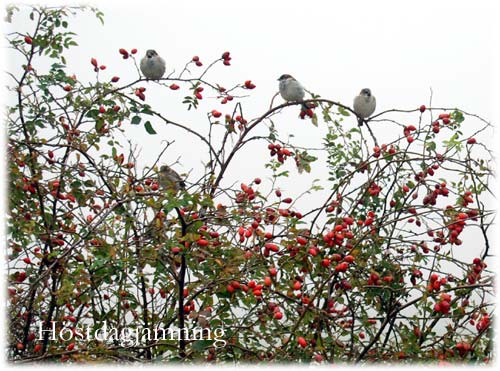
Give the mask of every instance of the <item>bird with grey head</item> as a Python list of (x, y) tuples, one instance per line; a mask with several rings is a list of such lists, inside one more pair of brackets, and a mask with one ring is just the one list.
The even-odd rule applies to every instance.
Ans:
[[(162, 165), (158, 173), (158, 183), (161, 187), (161, 191), (165, 192), (169, 196), (174, 196), (181, 190), (185, 190), (186, 184), (180, 175), (174, 170), (167, 165)], [(155, 218), (146, 228), (144, 235), (147, 240), (154, 238), (164, 238), (165, 234), (164, 233), (170, 226), (169, 222), (166, 224), (158, 219)], [(161, 208), (155, 211), (158, 213)]]
[[(279, 92), (281, 96), (285, 101), (290, 102), (300, 102), (304, 100), (305, 90), (301, 84), (292, 76), (288, 74), (283, 74), (278, 78), (279, 84)], [(310, 107), (303, 103), (302, 106), (302, 110), (306, 110)]]
[(180, 190), (184, 190), (186, 186), (185, 182), (178, 173), (167, 165), (162, 165), (159, 172), (158, 179), (159, 184), (162, 189), (176, 193)]
[(370, 89), (365, 88), (360, 91), (359, 95), (354, 98), (353, 109), (357, 116), (358, 120), (358, 124), (360, 127), (364, 123), (366, 118), (370, 117), (376, 109), (376, 101), (375, 96), (373, 96)]
[(144, 76), (148, 79), (153, 80), (157, 80), (162, 78), (166, 70), (165, 60), (161, 57), (158, 54), (155, 50), (150, 49), (146, 51), (146, 55), (142, 58), (140, 64), (140, 68)]

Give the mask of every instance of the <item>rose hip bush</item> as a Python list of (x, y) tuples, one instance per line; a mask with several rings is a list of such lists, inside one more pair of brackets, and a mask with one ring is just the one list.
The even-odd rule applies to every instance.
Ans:
[[(17, 362), (49, 360), (63, 362), (111, 361), (260, 362), (438, 362), (490, 362), (493, 308), (490, 231), (494, 211), (489, 209), (492, 156), (480, 139), (492, 134), (492, 126), (482, 118), (459, 109), (419, 106), (411, 110), (390, 110), (376, 114), (367, 125), (359, 127), (349, 106), (312, 94), (307, 101), (308, 112), (297, 117), (300, 125), (325, 125), (329, 131), (323, 140), (326, 162), (312, 155), (312, 150), (282, 139), (273, 124), (286, 109), (299, 111), (300, 103), (275, 104), (254, 118), (243, 115), (246, 96), (258, 94), (258, 85), (247, 78), (232, 88), (210, 78), (213, 67), (230, 68), (233, 55), (227, 51), (211, 63), (202, 56), (190, 57), (181, 73), (168, 75), (157, 82), (167, 94), (182, 94), (177, 109), (195, 110), (209, 121), (203, 128), (172, 120), (164, 109), (149, 104), (145, 79), (114, 75), (96, 56), (88, 55), (88, 68), (95, 72), (95, 80), (87, 84), (68, 72), (64, 51), (78, 46), (68, 23), (85, 8), (9, 8), (10, 17), (30, 17), (30, 28), (11, 32), (7, 38), (13, 54), (23, 63), (9, 74), (8, 143), (9, 196), (8, 232), (8, 358)], [(155, 170), (169, 144), (146, 166), (137, 166), (137, 150), (125, 149), (126, 125), (143, 125), (147, 135), (156, 135), (159, 125), (175, 126), (206, 147), (204, 175), (178, 194), (161, 191)], [(51, 339), (47, 330), (40, 339), (38, 329), (86, 327), (95, 332), (106, 322), (111, 327), (148, 328), (224, 328), (225, 346), (216, 347), (213, 339), (142, 340), (132, 346), (86, 338)], [(237, 185), (224, 185), (223, 176), (238, 170), (234, 162), (251, 143), (260, 142), (261, 153), (254, 156), (266, 170), (260, 174), (247, 174)], [(312, 167), (322, 167), (329, 178), (295, 194), (283, 194), (279, 187), (293, 183), (293, 177), (308, 177)], [(115, 55), (130, 65), (130, 76), (136, 76), (138, 57), (146, 51), (123, 47)], [(318, 194), (306, 209), (296, 206), (302, 192)], [(267, 136), (256, 132), (260, 127), (269, 127)], [(381, 142), (383, 128), (391, 134)], [(96, 9), (89, 9), (102, 19), (103, 15)]]

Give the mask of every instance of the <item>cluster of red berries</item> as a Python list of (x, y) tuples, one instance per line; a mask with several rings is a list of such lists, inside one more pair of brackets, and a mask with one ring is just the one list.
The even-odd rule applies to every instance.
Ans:
[(203, 97), (201, 93), (203, 92), (204, 88), (200, 86), (194, 89), (194, 96), (199, 100), (203, 99)]
[(447, 197), (449, 193), (449, 190), (447, 189), (447, 185), (444, 181), (440, 184), (436, 184), (434, 190), (425, 196), (424, 195), (423, 201), (423, 205), (436, 205), (437, 199), (437, 197), (441, 195), (442, 196)]
[(256, 195), (254, 189), (250, 186), (246, 185), (245, 183), (241, 183), (240, 187), (241, 187), (242, 192), (239, 192), (236, 196), (236, 203), (242, 203), (246, 201), (251, 201), (255, 199)]
[(268, 149), (270, 150), (270, 156), (272, 157), (276, 155), (277, 155), (278, 162), (283, 163), (289, 157), (293, 155), (293, 153), (287, 149), (286, 148), (282, 148), (280, 144), (274, 144), (272, 143), (268, 145)]
[(227, 66), (230, 66), (230, 61), (232, 58), (230, 56), (230, 52), (227, 51), (222, 54), (223, 64)]
[(393, 155), (397, 153), (396, 149), (393, 144), (388, 148), (387, 144), (383, 144), (379, 147), (380, 146), (374, 146), (373, 151), (374, 152), (373, 156), (376, 158), (377, 158), (383, 153), (388, 153), (389, 155)]
[(185, 305), (184, 306), (184, 315), (188, 315), (190, 312), (195, 310), (195, 303), (196, 302), (192, 301), (191, 302)]
[(468, 275), (467, 277), (469, 285), (470, 284), (474, 284), (478, 281), (480, 280), (482, 271), (487, 267), (487, 264), (483, 262), (480, 258), (475, 258), (473, 261), (473, 266), (471, 271)]
[[(273, 302), (269, 302), (268, 305), (268, 309), (272, 314), (275, 319), (280, 320), (283, 318), (283, 315), (279, 306), (279, 305)], [(270, 277), (265, 277), (268, 278)]]
[[(241, 284), (240, 287), (242, 291), (246, 292), (250, 289), (251, 289), (254, 296), (259, 300), (262, 298), (262, 291), (265, 285), (261, 284), (257, 284), (254, 280), (250, 280), (247, 285), (245, 285)], [(234, 286), (234, 281), (232, 283), (233, 289), (237, 289)], [(227, 291), (231, 292), (230, 290)]]
[(379, 274), (375, 272), (371, 272), (367, 281), (367, 285), (381, 286), (382, 285), (382, 281)]
[[(218, 97), (223, 99), (221, 101), (220, 103), (223, 104), (227, 104), (227, 102), (231, 101), (235, 98), (233, 96), (229, 94), (224, 94), (226, 95), (222, 95)], [(219, 87), (219, 92), (223, 93), (227, 90), (223, 87)]]
[(134, 94), (140, 99), (143, 101), (145, 100), (145, 96), (144, 91), (147, 89), (143, 87), (139, 87), (139, 88), (135, 90)]
[(412, 143), (414, 140), (413, 135), (412, 137), (411, 132), (416, 131), (416, 127), (413, 125), (407, 125), (404, 129), (403, 131), (404, 135), (406, 138), (408, 142), (408, 143)]
[(450, 310), (451, 306), (450, 301), (451, 303), (451, 295), (450, 295), (446, 293), (441, 293), (440, 298), (440, 299), (434, 306), (434, 311), (438, 313), (444, 314), (448, 314)]
[(461, 357), (463, 357), (469, 352), (473, 349), (472, 348), (471, 344), (463, 342), (458, 342), (455, 347)]
[(462, 241), (458, 238), (459, 236), (462, 232), (466, 224), (466, 221), (469, 217), (470, 216), (466, 213), (461, 212), (456, 215), (448, 226), (449, 233), (448, 237), (451, 244), (460, 245), (462, 244)]
[(368, 188), (368, 192), (371, 196), (375, 197), (379, 195), (381, 191), (381, 187), (379, 186), (374, 182), (372, 182)]
[(196, 66), (201, 67), (203, 65), (198, 56), (193, 56), (192, 58), (192, 62), (194, 62)]
[(470, 204), (474, 202), (473, 198), (472, 197), (472, 192), (470, 191), (466, 191), (462, 199), (462, 206), (466, 207)]
[[(128, 59), (130, 55), (129, 56), (129, 52), (125, 49), (120, 47), (119, 52), (122, 56), (123, 59)], [(130, 52), (130, 54), (135, 54), (137, 53), (137, 49), (133, 48)]]
[(310, 103), (305, 104), (305, 106), (301, 108), (301, 110), (299, 116), (301, 119), (305, 119), (306, 115), (307, 116), (313, 119), (314, 113), (313, 109), (316, 107), (316, 104), (312, 102), (308, 102)]
[(230, 132), (234, 132), (235, 130), (235, 125), (237, 121), (238, 123), (238, 128), (241, 132), (246, 126), (247, 122), (248, 121), (241, 116), (242, 115), (237, 115), (233, 118), (231, 115), (227, 114), (225, 116), (225, 121)]
[(257, 86), (254, 84), (253, 84), (251, 80), (246, 80), (244, 83), (244, 88), (249, 89), (253, 89)]
[(351, 239), (354, 237), (353, 233), (349, 229), (349, 225), (352, 225), (354, 223), (353, 219), (349, 217), (345, 217), (342, 223), (334, 226), (333, 230), (328, 231), (327, 233), (323, 235), (323, 240), (327, 247), (339, 246), (343, 245), (344, 241), (347, 239)]
[(490, 324), (490, 318), (488, 314), (486, 313), (485, 312), (482, 316), (481, 320), (476, 324), (476, 329), (481, 332), (482, 331), (486, 329)]
[(433, 273), (430, 277), (430, 280), (427, 286), (427, 290), (430, 292), (436, 292), (440, 291), (442, 285), (444, 285), (448, 283), (448, 281), (446, 277), (444, 277), (440, 278), (438, 274)]
[(104, 65), (100, 65), (99, 67), (97, 60), (95, 58), (91, 58), (91, 63), (94, 68), (94, 71), (97, 72), (100, 70), (105, 70), (106, 68), (106, 66)]
[(422, 278), (423, 274), (421, 270), (417, 269), (414, 269), (411, 273), (410, 280), (413, 285), (416, 285), (417, 281), (416, 283), (417, 278)]

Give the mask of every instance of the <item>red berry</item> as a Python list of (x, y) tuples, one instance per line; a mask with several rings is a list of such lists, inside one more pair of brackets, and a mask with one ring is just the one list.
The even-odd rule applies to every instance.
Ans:
[(173, 90), (178, 90), (179, 88), (180, 87), (176, 84), (174, 83), (170, 85), (170, 89)]
[(223, 59), (226, 60), (230, 58), (230, 52), (227, 51), (223, 53), (222, 56)]
[(41, 351), (42, 347), (40, 344), (36, 344), (34, 347), (34, 352), (36, 353)]
[(271, 278), (268, 276), (267, 275), (264, 279), (264, 284), (267, 286), (271, 286), (272, 282)]
[(120, 78), (117, 76), (113, 76), (115, 77), (112, 77), (111, 81), (114, 83), (118, 82)]
[(16, 281), (19, 283), (23, 282), (27, 277), (27, 276), (26, 272), (19, 272), (18, 277), (17, 275)]
[(196, 92), (195, 95), (196, 98), (200, 100), (204, 97), (200, 94), (202, 93)]
[(63, 90), (67, 91), (65, 92), (70, 92), (72, 89), (71, 85), (67, 85), (63, 87)]
[(297, 340), (298, 344), (303, 348), (305, 348), (307, 346), (307, 342), (305, 338), (301, 337), (298, 337)]
[(250, 89), (254, 89), (256, 86), (250, 81), (252, 80), (246, 80), (244, 84), (245, 88)]
[(134, 47), (131, 51), (131, 54), (136, 54), (137, 53), (137, 49), (135, 48)]
[(274, 318), (278, 320), (281, 320), (283, 318), (283, 314), (281, 312), (277, 311), (274, 314)]
[(259, 184), (261, 183), (261, 179), (259, 178), (255, 178), (254, 181), (254, 183), (258, 185)]
[(199, 61), (199, 57), (197, 56), (193, 56), (192, 59), (193, 62), (195, 62)]
[(119, 53), (125, 56), (126, 55), (128, 55), (128, 53), (125, 49), (121, 48), (119, 49)]
[(354, 256), (350, 255), (347, 255), (344, 259), (345, 262), (349, 263), (353, 263), (355, 260)]
[(222, 113), (214, 109), (214, 110), (211, 111), (212, 116), (216, 118), (217, 118), (221, 117)]
[(475, 144), (477, 143), (475, 138), (470, 138), (467, 140), (467, 144), (472, 144), (470, 145)]
[(69, 351), (72, 351), (75, 347), (75, 343), (70, 343), (67, 347), (66, 349)]
[(23, 350), (24, 349), (24, 345), (22, 343), (18, 343), (16, 346), (18, 350)]
[(328, 268), (329, 267), (331, 263), (330, 259), (326, 258), (321, 261), (321, 265), (325, 268)]
[(419, 109), (421, 113), (425, 112), (426, 108), (426, 106), (425, 105), (421, 105), (419, 108)]
[(224, 65), (229, 66), (230, 66), (230, 61), (228, 60), (224, 60), (223, 63)]
[(195, 64), (196, 66), (201, 67), (203, 65), (201, 61), (196, 61)]
[(204, 247), (208, 245), (210, 243), (207, 240), (203, 239), (199, 239), (197, 242), (198, 245)]
[(102, 114), (104, 114), (106, 112), (106, 108), (105, 107), (101, 105), (99, 108), (99, 112)]
[(348, 268), (348, 264), (349, 263), (343, 262), (339, 264), (335, 267), (335, 271), (338, 272), (345, 272)]
[(28, 44), (32, 44), (33, 41), (31, 37), (27, 36), (25, 36), (24, 41)]
[(91, 58), (91, 64), (95, 67), (99, 66), (98, 65), (98, 63), (96, 59), (95, 58)]

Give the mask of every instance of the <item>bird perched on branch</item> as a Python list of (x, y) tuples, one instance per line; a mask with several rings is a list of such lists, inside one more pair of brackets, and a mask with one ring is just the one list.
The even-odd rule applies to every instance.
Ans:
[(162, 165), (160, 168), (158, 179), (159, 184), (162, 188), (166, 190), (173, 191), (176, 193), (180, 190), (185, 188), (185, 183), (178, 173), (166, 165)]
[(156, 80), (161, 79), (165, 72), (166, 68), (164, 59), (160, 57), (156, 51), (151, 49), (146, 51), (146, 55), (142, 59), (140, 63), (140, 68), (143, 74), (147, 79)]
[(354, 98), (353, 109), (358, 117), (358, 125), (362, 126), (363, 122), (365, 122), (365, 119), (371, 116), (375, 110), (376, 106), (376, 99), (372, 94), (370, 89), (365, 88)]
[[(180, 190), (184, 190), (186, 185), (184, 181), (178, 173), (166, 165), (161, 165), (158, 175), (158, 183), (160, 186), (162, 191), (166, 191), (170, 195), (176, 195)], [(156, 216), (152, 222), (148, 225), (144, 234), (147, 240), (154, 238), (163, 238), (166, 230), (170, 229), (171, 223), (161, 218), (161, 208), (156, 210)]]
[[(288, 74), (283, 74), (278, 78), (279, 84), (279, 92), (283, 99), (288, 102), (299, 102), (303, 101), (305, 95), (305, 91), (302, 85), (292, 76)], [(305, 113), (309, 108), (304, 102), (301, 108)]]

